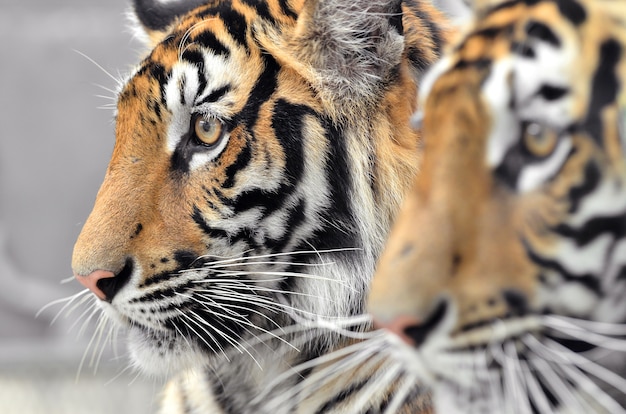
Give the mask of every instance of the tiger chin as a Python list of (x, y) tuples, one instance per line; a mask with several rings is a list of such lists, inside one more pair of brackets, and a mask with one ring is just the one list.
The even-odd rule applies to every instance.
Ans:
[(379, 325), (396, 334), (388, 339), (393, 345), (385, 349), (409, 375), (424, 382), (432, 391), (436, 413), (614, 413), (626, 411), (626, 116), (626, 6), (625, 2), (576, 0), (540, 1), (476, 1), (472, 25), (423, 79), (420, 99), (422, 112), (418, 119), (424, 142), (423, 164), (389, 237), (372, 284), (367, 306)]
[[(115, 147), (95, 204), (75, 244), (72, 265), (75, 277), (94, 294), (104, 315), (128, 331), (133, 363), (148, 374), (178, 376), (167, 388), (164, 406), (168, 412), (343, 412), (350, 410), (352, 397), (362, 399), (375, 412), (387, 403), (387, 392), (370, 394), (365, 386), (374, 372), (342, 376), (352, 381), (318, 379), (315, 386), (291, 399), (289, 410), (278, 403), (283, 392), (308, 377), (317, 378), (315, 368), (302, 372), (293, 369), (350, 343), (338, 333), (318, 327), (316, 320), (338, 320), (363, 312), (366, 289), (389, 228), (421, 161), (420, 134), (409, 127), (409, 118), (416, 109), (418, 78), (437, 58), (450, 33), (445, 19), (430, 3), (413, 0), (217, 0), (164, 2), (135, 0), (132, 16), (149, 51), (120, 87), (115, 114)], [(406, 413), (426, 409), (418, 386), (413, 399), (404, 403)]]

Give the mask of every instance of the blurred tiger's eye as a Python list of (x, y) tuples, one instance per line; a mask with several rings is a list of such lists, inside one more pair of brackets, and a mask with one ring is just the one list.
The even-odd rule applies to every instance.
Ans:
[(222, 135), (222, 126), (221, 122), (214, 118), (206, 119), (200, 116), (195, 122), (194, 128), (195, 134), (200, 144), (211, 146), (215, 145), (218, 142)]
[(557, 145), (559, 136), (553, 129), (545, 127), (537, 123), (531, 122), (526, 125), (522, 137), (524, 145), (530, 153), (537, 157), (545, 157), (550, 155), (555, 149)]

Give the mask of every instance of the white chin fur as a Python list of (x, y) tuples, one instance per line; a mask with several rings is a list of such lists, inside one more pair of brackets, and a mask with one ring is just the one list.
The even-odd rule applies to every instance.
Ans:
[(137, 328), (130, 328), (128, 334), (128, 345), (131, 357), (134, 367), (144, 374), (150, 376), (160, 378), (168, 378), (181, 371), (192, 367), (196, 368), (204, 362), (208, 365), (209, 361), (209, 357), (196, 347), (192, 345), (191, 347), (185, 340), (164, 334), (155, 334), (159, 337), (152, 336)]

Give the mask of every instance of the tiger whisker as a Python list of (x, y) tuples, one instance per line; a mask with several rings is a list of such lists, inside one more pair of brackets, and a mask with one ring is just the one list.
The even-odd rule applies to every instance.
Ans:
[(291, 306), (287, 304), (270, 300), (258, 295), (253, 295), (226, 289), (212, 289), (210, 290), (199, 290), (200, 292), (209, 293), (213, 298), (246, 303), (253, 303), (264, 309), (271, 310), (275, 312), (286, 313), (289, 315), (293, 315), (295, 313), (309, 314), (316, 317), (319, 315)]
[(504, 370), (505, 378), (509, 378), (505, 382), (508, 386), (509, 391), (513, 398), (510, 399), (506, 398), (505, 399), (516, 411), (518, 410), (523, 413), (532, 414), (532, 411), (529, 400), (525, 397), (529, 394), (521, 371), (522, 369), (519, 363), (519, 357), (514, 344), (512, 341), (508, 341), (503, 345), (504, 354), (507, 358), (505, 360)]
[[(121, 89), (124, 85), (124, 83), (122, 79), (118, 78), (113, 75), (102, 66), (93, 59), (82, 52), (78, 51), (80, 50), (73, 49), (74, 52), (77, 53), (92, 63), (106, 75), (114, 81), (117, 86)], [(113, 91), (116, 94), (117, 96), (117, 92)]]
[[(103, 330), (108, 326), (108, 331), (105, 337), (103, 338), (101, 333), (99, 337), (100, 346), (99, 347), (99, 351), (95, 361), (93, 372), (96, 373), (101, 360), (105, 349), (107, 345), (111, 345), (111, 343), (113, 336), (113, 328), (111, 324), (107, 321)], [(94, 352), (98, 349), (94, 348)]]
[(251, 262), (228, 263), (213, 265), (213, 263), (210, 263), (203, 268), (212, 270), (233, 267), (241, 266), (262, 265), (279, 265), (290, 266), (311, 267), (315, 267), (328, 266), (336, 264), (335, 262), (311, 263), (288, 262), (280, 261), (275, 262), (269, 261), (249, 261)]
[(618, 324), (573, 318), (560, 315), (547, 315), (542, 317), (543, 322), (548, 326), (554, 327), (557, 326), (564, 326), (583, 330), (605, 335), (611, 335), (615, 336), (626, 335), (626, 324), (619, 323)]
[(254, 304), (263, 309), (274, 312), (284, 312), (279, 303), (272, 302), (253, 295), (248, 295), (235, 292), (212, 290), (201, 290), (197, 292), (209, 293), (212, 299), (221, 299), (239, 303)]
[[(414, 380), (405, 376), (401, 381), (395, 392), (394, 392), (390, 402), (383, 413), (384, 414), (393, 414), (397, 412), (408, 397), (415, 386)], [(400, 367), (400, 365), (397, 366)]]
[(608, 394), (599, 387), (587, 376), (581, 373), (580, 369), (576, 369), (568, 365), (564, 364), (557, 367), (564, 373), (564, 374), (598, 403), (607, 409), (607, 411), (613, 414), (626, 413), (626, 410)]
[(524, 378), (529, 395), (538, 411), (541, 414), (549, 414), (553, 413), (553, 409), (548, 399), (545, 394), (541, 389), (541, 387), (534, 375), (532, 374), (531, 369), (526, 361), (520, 361), (522, 368), (522, 374)]
[(191, 26), (184, 34), (178, 46), (178, 59), (182, 61), (182, 56), (184, 52), (188, 46), (189, 45), (185, 46), (185, 44), (191, 35), (194, 30), (205, 24), (209, 21), (214, 19), (206, 19), (198, 22)]
[[(289, 402), (295, 404), (295, 397), (305, 391), (309, 394), (316, 392), (319, 388), (335, 379), (336, 377), (344, 374), (357, 365), (366, 366), (361, 365), (361, 361), (367, 361), (372, 355), (376, 355), (372, 349), (364, 348), (364, 353), (359, 353), (357, 358), (344, 358), (310, 375), (293, 387), (276, 397), (266, 405), (270, 410), (282, 407)], [(292, 368), (276, 378), (265, 388), (265, 392), (260, 394), (253, 402), (257, 403), (261, 402), (271, 390), (292, 377), (308, 369), (334, 361), (344, 356), (351, 355), (354, 351), (354, 346), (349, 346), (307, 361)]]
[(72, 331), (81, 320), (87, 314), (91, 311), (94, 311), (94, 308), (97, 308), (98, 305), (97, 302), (93, 301), (75, 320), (72, 324), (68, 329), (68, 333)]
[(377, 338), (385, 334), (385, 332), (381, 330), (366, 331), (360, 332), (351, 331), (340, 325), (349, 326), (364, 325), (361, 327), (366, 328), (370, 326), (372, 322), (371, 316), (367, 315), (362, 315), (346, 318), (329, 319), (324, 317), (318, 317), (315, 319), (306, 319), (298, 315), (291, 315), (295, 321), (302, 325), (333, 331), (339, 333), (343, 336), (355, 339), (364, 340)]
[[(271, 390), (295, 375), (299, 375), (302, 372), (318, 366), (338, 360), (339, 362), (332, 364), (325, 368), (306, 378), (307, 379), (297, 385), (301, 388), (309, 388), (308, 382), (316, 383), (321, 376), (325, 381), (329, 381), (333, 378), (328, 372), (333, 371), (336, 373), (346, 372), (346, 368), (356, 365), (367, 359), (377, 351), (371, 343), (367, 345), (361, 342), (347, 346), (302, 363), (292, 368), (275, 378), (266, 388), (266, 392), (260, 394), (255, 398), (255, 403), (262, 401)], [(286, 398), (288, 393), (292, 398), (300, 391), (292, 389), (282, 395)], [(357, 357), (351, 358), (344, 358), (351, 355), (357, 355)], [(307, 384), (302, 383), (307, 381)]]
[[(234, 277), (252, 275), (278, 276), (281, 277), (294, 277), (304, 279), (318, 280), (331, 282), (339, 284), (345, 287), (347, 287), (356, 292), (357, 290), (353, 287), (346, 283), (339, 280), (305, 273), (290, 272), (272, 271), (238, 271), (228, 274)], [(211, 281), (211, 279), (206, 279), (207, 281)]]
[[(359, 248), (338, 248), (336, 249), (314, 250), (307, 250), (288, 252), (269, 253), (260, 255), (235, 257), (226, 258), (223, 260), (210, 262), (211, 265), (223, 263), (261, 259), (277, 257), (305, 255), (315, 254), (321, 259), (321, 254), (344, 252), (353, 251), (359, 251), (363, 249)], [(208, 255), (199, 256), (197, 260), (201, 260), (220, 256)]]
[(51, 323), (52, 324), (58, 317), (67, 307), (71, 305), (71, 303), (79, 297), (88, 293), (89, 293), (89, 289), (84, 289), (84, 290), (65, 298), (54, 300), (40, 308), (35, 315), (36, 318), (40, 316), (44, 311), (52, 306), (62, 303), (67, 302), (58, 312)]
[(221, 352), (224, 356), (226, 360), (230, 362), (230, 360), (226, 354), (221, 346), (217, 345), (217, 342), (214, 336), (205, 328), (200, 324), (198, 320), (202, 320), (195, 313), (194, 315), (199, 319), (192, 318), (188, 315), (183, 312), (179, 309), (176, 309), (181, 317), (181, 322), (189, 329), (194, 333), (196, 337), (203, 341), (213, 353), (218, 354), (217, 350), (195, 329), (186, 321), (188, 321), (193, 323), (205, 332), (209, 337), (219, 348)]
[(127, 372), (133, 368), (132, 365), (128, 365), (122, 369), (110, 379), (106, 382), (104, 383), (104, 387), (105, 387), (111, 384)]
[[(558, 358), (562, 361), (555, 361), (549, 350), (533, 337), (529, 335), (523, 338), (524, 343), (539, 357), (531, 357), (529, 361), (534, 368), (544, 379), (543, 384), (552, 391), (554, 396), (560, 398), (561, 402), (567, 406), (572, 408), (573, 412), (590, 412), (583, 402), (577, 396), (571, 392), (570, 388), (562, 381), (561, 377), (556, 371), (560, 363), (563, 363), (563, 358)], [(567, 364), (572, 362), (565, 361)]]
[[(81, 373), (88, 354), (99, 332), (102, 328), (103, 321), (104, 315), (100, 313), (96, 327), (84, 351), (82, 356), (78, 367), (76, 376), (75, 381), (78, 382)], [(93, 314), (93, 311), (92, 314), (88, 320), (90, 319)]]
[(94, 316), (100, 312), (101, 312), (101, 309), (97, 306), (93, 305), (85, 310), (82, 315), (84, 315), (88, 313), (88, 318), (87, 316), (81, 325), (77, 334), (78, 337), (83, 336), (84, 333), (87, 327)]
[(538, 344), (549, 351), (545, 354), (552, 355), (552, 360), (557, 363), (574, 365), (607, 383), (626, 395), (626, 380), (616, 373), (589, 359), (568, 349), (562, 345), (550, 339), (545, 339), (546, 345)]
[(571, 337), (582, 340), (586, 342), (597, 346), (603, 348), (622, 352), (626, 352), (626, 339), (618, 339), (605, 335), (587, 331), (582, 328), (564, 321), (559, 321), (554, 318), (547, 318), (544, 322), (546, 327), (550, 328)]
[(235, 284), (220, 283), (216, 288), (244, 289), (256, 293), (256, 292), (273, 293), (278, 293), (286, 295), (290, 295), (303, 297), (316, 298), (325, 298), (328, 302), (333, 303), (337, 303), (337, 301), (329, 300), (323, 296), (306, 293), (302, 292), (283, 290), (276, 289), (259, 286), (249, 287), (251, 286), (238, 286)]
[[(381, 378), (376, 378), (376, 381), (371, 381), (359, 391), (357, 400), (351, 405), (351, 408), (356, 408), (355, 412), (362, 412), (367, 408), (371, 408), (371, 401), (372, 397), (376, 392), (380, 392), (380, 388), (384, 388), (380, 385), (390, 384), (401, 376), (402, 368), (397, 365), (393, 364), (390, 369), (386, 370)], [(383, 369), (380, 366), (378, 370)], [(378, 355), (381, 359), (384, 358)]]

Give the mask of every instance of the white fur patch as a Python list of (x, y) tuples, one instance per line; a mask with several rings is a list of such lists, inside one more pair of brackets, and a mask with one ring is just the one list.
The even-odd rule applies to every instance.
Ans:
[(556, 148), (549, 158), (540, 163), (533, 163), (523, 168), (518, 179), (517, 188), (519, 192), (523, 193), (531, 191), (542, 185), (560, 169), (565, 161), (572, 147), (571, 139), (568, 137), (562, 137)]
[(483, 95), (489, 107), (492, 121), (492, 127), (489, 136), (487, 146), (486, 162), (489, 167), (494, 168), (500, 165), (509, 149), (515, 144), (519, 134), (519, 130), (515, 126), (519, 124), (517, 117), (513, 115), (509, 107), (511, 98), (509, 81), (509, 77), (513, 69), (513, 60), (509, 58), (498, 61), (495, 63), (492, 70), (483, 87)]

